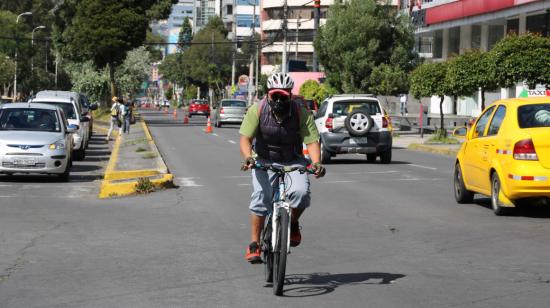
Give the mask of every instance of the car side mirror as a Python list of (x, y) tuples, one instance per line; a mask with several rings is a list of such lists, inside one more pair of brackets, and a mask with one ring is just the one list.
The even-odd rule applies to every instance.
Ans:
[(463, 127), (459, 127), (454, 130), (452, 134), (453, 136), (458, 138), (465, 139), (467, 136), (468, 130), (464, 125)]
[(71, 124), (67, 126), (66, 133), (76, 133), (78, 131), (79, 127), (80, 126), (73, 124)]
[(98, 105), (99, 104), (95, 103), (91, 105), (90, 105), (89, 109), (92, 110), (96, 110), (98, 109)]

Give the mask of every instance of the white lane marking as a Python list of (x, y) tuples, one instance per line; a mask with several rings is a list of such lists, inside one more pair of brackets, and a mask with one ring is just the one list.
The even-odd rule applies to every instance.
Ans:
[(216, 137), (220, 136), (216, 133), (211, 134), (214, 136), (218, 136)]
[(0, 195), (0, 198), (11, 198), (15, 197), (15, 195)]
[(425, 166), (421, 165), (413, 164), (409, 164), (407, 165), (412, 166), (414, 167), (427, 169), (432, 170), (438, 170), (436, 169), (438, 168)]
[(14, 185), (0, 185), (0, 187), (11, 187)]
[(317, 183), (323, 184), (327, 184), (344, 183), (352, 183), (357, 181), (340, 180), (342, 181), (327, 181), (319, 182)]
[(244, 175), (240, 176), (222, 176), (225, 178), (248, 178), (252, 176), (250, 175)]
[(238, 184), (238, 186), (250, 186), (253, 184), (247, 183), (242, 183)]
[(232, 140), (228, 140), (229, 143), (236, 144), (236, 142)]
[(178, 183), (180, 186), (187, 187), (201, 187), (204, 185), (200, 185), (195, 182), (194, 177), (191, 177), (187, 178), (178, 178)]
[(372, 174), (383, 174), (396, 173), (400, 171), (393, 170), (389, 170), (387, 171), (379, 171), (361, 172), (351, 172), (333, 173), (332, 172), (329, 174), (346, 175), (353, 175)]

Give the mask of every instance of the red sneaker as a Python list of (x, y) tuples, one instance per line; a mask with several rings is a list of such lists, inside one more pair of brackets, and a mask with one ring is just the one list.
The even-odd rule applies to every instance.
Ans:
[(293, 247), (297, 247), (301, 242), (301, 234), (300, 229), (299, 222), (291, 222), (290, 241), (290, 246)]
[(261, 254), (261, 250), (257, 242), (252, 242), (247, 248), (245, 257), (247, 261), (253, 264), (255, 264), (262, 263)]

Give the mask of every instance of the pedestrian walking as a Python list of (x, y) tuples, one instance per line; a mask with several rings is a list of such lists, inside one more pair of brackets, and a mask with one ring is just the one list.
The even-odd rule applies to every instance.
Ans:
[(110, 141), (110, 137), (113, 130), (115, 126), (120, 128), (120, 105), (118, 97), (114, 96), (112, 99), (110, 127), (107, 134), (106, 139), (107, 142)]
[(400, 112), (402, 116), (404, 115), (408, 115), (407, 104), (407, 94), (401, 94), (400, 99)]
[(122, 120), (122, 132), (128, 134), (130, 133), (130, 130), (131, 120), (133, 116), (133, 112), (132, 103), (129, 101), (123, 105)]

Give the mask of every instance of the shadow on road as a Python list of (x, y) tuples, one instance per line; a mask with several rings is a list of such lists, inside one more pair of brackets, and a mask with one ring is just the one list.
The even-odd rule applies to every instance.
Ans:
[[(546, 204), (540, 204), (532, 200), (525, 200), (522, 202), (517, 204), (517, 208), (510, 208), (509, 212), (507, 216), (518, 217), (540, 218), (545, 219), (550, 218), (550, 203)], [(474, 203), (478, 205), (486, 208), (492, 211), (491, 198), (478, 198), (474, 199)]]
[(402, 274), (397, 274), (377, 272), (368, 272), (364, 273), (347, 273), (339, 274), (321, 273), (303, 274), (287, 275), (285, 281), (285, 287), (284, 296), (291, 297), (305, 297), (318, 296), (330, 293), (341, 287), (351, 285), (381, 285), (390, 284), (399, 279), (406, 276)]

